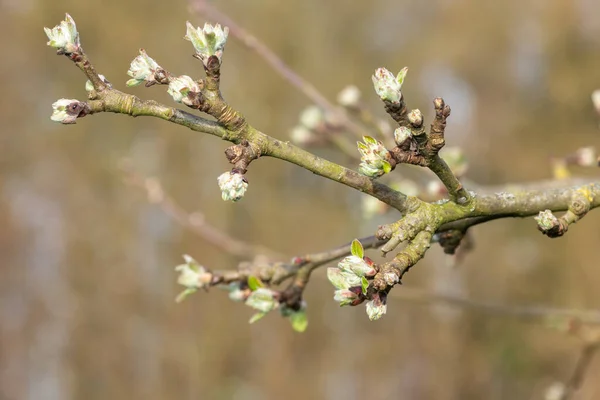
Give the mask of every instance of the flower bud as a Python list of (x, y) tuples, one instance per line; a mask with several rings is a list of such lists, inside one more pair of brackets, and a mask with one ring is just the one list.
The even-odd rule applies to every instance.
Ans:
[(274, 293), (271, 289), (263, 288), (259, 288), (252, 292), (248, 297), (245, 304), (263, 313), (267, 313), (277, 308), (279, 304), (275, 298)]
[(194, 106), (193, 95), (199, 93), (201, 89), (198, 83), (194, 81), (190, 76), (183, 75), (173, 79), (169, 82), (168, 92), (172, 97), (174, 101), (178, 103), (182, 103), (189, 106)]
[(386, 313), (387, 309), (387, 305), (385, 304), (385, 300), (381, 298), (382, 294), (380, 293), (376, 293), (371, 300), (366, 303), (366, 311), (370, 320), (376, 320), (382, 317)]
[(353, 304), (355, 301), (359, 300), (359, 295), (353, 291), (346, 289), (339, 289), (334, 292), (334, 301), (339, 302), (340, 306), (344, 306)]
[(412, 137), (411, 130), (407, 127), (398, 127), (394, 132), (394, 138), (397, 145), (401, 146), (404, 142)]
[(361, 154), (361, 162), (359, 166), (359, 172), (364, 175), (375, 178), (391, 171), (391, 165), (389, 162), (391, 158), (389, 152), (381, 142), (369, 136), (364, 136), (363, 139), (365, 143), (357, 142), (358, 149)]
[(212, 25), (206, 23), (202, 29), (199, 27), (195, 28), (190, 22), (186, 22), (187, 31), (184, 39), (191, 41), (196, 51), (196, 55), (203, 63), (207, 68), (208, 64), (208, 59), (213, 55), (217, 57), (221, 64), (223, 52), (226, 42), (229, 30), (227, 27), (222, 28), (220, 24)]
[(391, 72), (384, 68), (378, 68), (372, 78), (374, 86), (376, 92), (382, 100), (394, 103), (399, 103), (402, 98), (401, 88), (408, 69), (406, 66), (398, 74), (396, 78)]
[(423, 117), (422, 112), (418, 109), (413, 109), (415, 110), (411, 110), (408, 114), (408, 119), (411, 124), (412, 125), (416, 128), (420, 128), (423, 124)]
[(244, 175), (238, 172), (234, 171), (229, 171), (220, 175), (217, 180), (222, 193), (222, 199), (226, 201), (230, 200), (235, 202), (241, 199), (244, 195), (248, 187), (248, 183)]
[(77, 31), (75, 22), (69, 14), (66, 14), (65, 20), (58, 25), (51, 29), (45, 27), (44, 30), (49, 40), (46, 44), (52, 47), (57, 48), (60, 53), (65, 53), (67, 54), (74, 53), (80, 50), (80, 46), (79, 35)]
[(361, 95), (360, 91), (357, 87), (353, 85), (349, 85), (340, 92), (337, 97), (337, 102), (341, 105), (348, 108), (354, 108), (358, 107)]
[(50, 118), (52, 121), (59, 122), (63, 124), (74, 124), (77, 118), (86, 114), (80, 115), (85, 111), (86, 103), (80, 102), (75, 99), (60, 99), (52, 104), (53, 112)]
[(377, 271), (363, 259), (352, 255), (353, 256), (348, 256), (341, 260), (338, 264), (338, 268), (344, 271), (349, 271), (353, 272), (356, 276), (361, 277), (365, 276), (370, 277), (376, 275)]
[(155, 60), (148, 56), (144, 48), (139, 50), (140, 55), (135, 58), (131, 63), (127, 74), (133, 78), (127, 81), (126, 85), (130, 87), (139, 85), (145, 81), (148, 84), (152, 84), (157, 82), (157, 71), (162, 70), (162, 68), (157, 64)]
[(301, 125), (310, 130), (314, 130), (324, 123), (325, 117), (323, 111), (318, 106), (312, 105), (305, 108), (300, 115), (299, 119)]

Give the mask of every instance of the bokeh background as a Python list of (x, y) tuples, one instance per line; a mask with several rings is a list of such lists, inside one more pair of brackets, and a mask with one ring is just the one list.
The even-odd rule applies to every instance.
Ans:
[[(323, 250), (372, 233), (378, 223), (394, 220), (396, 214), (366, 222), (360, 218), (361, 194), (277, 160), (260, 158), (249, 171), (250, 189), (241, 203), (223, 203), (215, 178), (230, 167), (222, 153), (228, 143), (159, 120), (104, 114), (88, 117), (69, 127), (50, 122), (51, 103), (60, 97), (85, 99), (84, 77), (72, 64), (45, 45), (44, 26), (53, 27), (69, 12), (76, 20), (84, 47), (98, 68), (118, 89), (125, 89), (126, 71), (140, 46), (172, 73), (200, 76), (201, 69), (184, 37), (186, 19), (200, 26), (206, 19), (190, 13), (187, 2), (131, 1), (0, 0), (1, 93), (0, 170), (0, 399), (8, 399), (377, 399), (541, 399), (550, 384), (569, 378), (582, 343), (542, 324), (439, 304), (425, 305), (391, 298), (385, 318), (370, 324), (362, 307), (339, 309), (331, 299), (333, 290), (320, 269), (306, 291), (310, 324), (305, 334), (294, 333), (285, 320), (272, 315), (253, 325), (246, 324), (252, 311), (218, 291), (196, 294), (181, 304), (173, 302), (179, 290), (173, 268), (186, 252), (211, 268), (234, 268), (241, 260), (225, 253), (170, 220), (141, 190), (124, 184), (118, 161), (128, 158), (139, 171), (157, 177), (184, 208), (203, 212), (210, 223), (249, 243), (260, 243), (289, 256)], [(214, 3), (272, 48), (284, 61), (331, 99), (348, 83), (363, 89), (365, 101), (376, 114), (385, 116), (369, 82), (375, 67), (411, 67), (404, 89), (408, 103), (431, 116), (431, 98), (442, 95), (452, 107), (447, 143), (463, 147), (470, 161), (469, 178), (483, 185), (550, 178), (549, 157), (599, 143), (598, 118), (590, 102), (590, 92), (600, 86), (600, 3), (593, 0), (484, 1), (474, 0), (411, 0), (333, 1), (221, 0)], [(549, 240), (538, 233), (532, 220), (502, 220), (474, 228), (475, 249), (454, 269), (436, 245), (406, 277), (404, 287), (500, 304), (597, 309), (600, 305), (600, 212), (593, 212), (561, 239)], [(278, 76), (256, 55), (231, 38), (225, 52), (222, 89), (226, 98), (258, 128), (284, 141), (308, 100)], [(577, 399), (600, 399), (600, 358), (592, 364)], [(133, 94), (171, 104), (164, 88), (131, 88)], [(345, 163), (333, 149), (317, 152)]]

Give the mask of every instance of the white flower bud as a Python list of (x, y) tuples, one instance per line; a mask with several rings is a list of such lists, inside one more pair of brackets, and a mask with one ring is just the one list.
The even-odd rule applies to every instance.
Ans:
[(301, 124), (305, 127), (310, 130), (314, 130), (324, 122), (325, 118), (323, 111), (319, 107), (312, 105), (305, 108), (300, 115), (299, 119)]
[(133, 78), (127, 81), (126, 85), (130, 87), (139, 85), (145, 81), (149, 83), (153, 83), (156, 82), (156, 75), (157, 71), (162, 69), (156, 62), (155, 60), (148, 56), (144, 49), (139, 49), (140, 55), (135, 58), (131, 63), (127, 74)]
[(220, 175), (217, 180), (222, 193), (222, 197), (224, 201), (230, 200), (235, 202), (241, 199), (244, 195), (248, 187), (248, 183), (244, 175), (234, 171), (229, 171)]
[(209, 286), (212, 279), (212, 274), (209, 272), (195, 260), (188, 255), (183, 255), (186, 263), (175, 267), (175, 271), (178, 271), (180, 274), (178, 278), (177, 283), (186, 287), (187, 288), (192, 288), (196, 289)]
[(79, 108), (81, 104), (78, 100), (74, 99), (60, 99), (52, 104), (53, 112), (50, 118), (52, 121), (59, 122), (65, 124), (74, 124), (79, 114), (78, 112), (73, 112)]
[(391, 158), (389, 152), (382, 143), (369, 136), (364, 136), (363, 139), (365, 143), (357, 142), (358, 149), (361, 154), (361, 162), (359, 166), (359, 172), (364, 175), (371, 177), (378, 177), (391, 171), (391, 165), (389, 161)]
[(246, 300), (245, 304), (263, 313), (267, 313), (277, 308), (279, 304), (274, 297), (274, 293), (272, 290), (265, 288), (259, 288), (252, 292)]
[(370, 276), (374, 276), (378, 272), (363, 259), (359, 257), (352, 255), (353, 256), (348, 256), (343, 259), (338, 263), (338, 267), (343, 271), (350, 271), (354, 273), (357, 277)]
[(184, 39), (191, 41), (196, 51), (196, 54), (206, 67), (208, 60), (213, 55), (217, 56), (221, 63), (223, 51), (226, 43), (229, 30), (227, 27), (222, 28), (220, 24), (217, 24), (213, 26), (207, 23), (204, 25), (203, 29), (198, 28), (194, 28), (190, 22), (186, 22), (187, 31)]
[(376, 293), (371, 301), (366, 302), (366, 311), (370, 320), (377, 320), (385, 314), (387, 310), (387, 306), (381, 298), (379, 293)]
[(359, 298), (358, 294), (350, 290), (346, 289), (339, 289), (334, 292), (334, 301), (339, 302), (340, 306), (344, 306), (352, 304), (353, 302)]
[(357, 87), (353, 85), (350, 85), (346, 87), (338, 94), (337, 99), (338, 103), (344, 107), (353, 108), (358, 106), (360, 101), (361, 93)]
[(412, 134), (410, 129), (407, 127), (398, 127), (394, 132), (394, 138), (397, 145), (400, 145), (410, 138), (411, 138)]
[(77, 31), (75, 22), (69, 14), (66, 14), (65, 20), (58, 25), (51, 29), (45, 27), (44, 30), (49, 40), (46, 45), (56, 48), (61, 52), (69, 54), (79, 51), (80, 47), (79, 35)]
[(173, 79), (169, 82), (168, 92), (172, 97), (174, 101), (178, 103), (182, 103), (189, 106), (193, 106), (193, 102), (188, 95), (191, 93), (199, 93), (201, 89), (198, 83), (194, 81), (190, 76), (183, 75)]
[(372, 78), (375, 90), (381, 99), (387, 101), (394, 103), (399, 103), (402, 98), (401, 88), (408, 69), (406, 66), (398, 74), (396, 78), (391, 72), (384, 68), (378, 68)]

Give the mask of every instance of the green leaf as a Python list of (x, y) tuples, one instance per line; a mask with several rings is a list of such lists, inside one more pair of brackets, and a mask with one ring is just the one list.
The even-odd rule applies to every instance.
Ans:
[(363, 139), (366, 144), (371, 144), (376, 145), (378, 143), (377, 140), (372, 137), (368, 136), (363, 136)]
[(383, 170), (385, 173), (389, 173), (390, 172), (392, 168), (391, 169), (391, 164), (387, 161), (383, 160), (385, 161), (382, 161), (383, 166)]
[(306, 330), (308, 323), (307, 315), (305, 310), (300, 310), (302, 311), (295, 312), (291, 314), (289, 318), (293, 329), (298, 332), (303, 332)]
[(251, 324), (256, 322), (264, 317), (267, 313), (260, 312), (255, 314), (250, 318), (249, 323)]
[(368, 151), (368, 146), (365, 144), (359, 141), (357, 141), (357, 146), (359, 150)]
[(251, 290), (251, 291), (255, 291), (259, 288), (264, 287), (264, 285), (262, 281), (258, 278), (255, 276), (252, 276), (248, 277), (248, 285)]
[(361, 282), (362, 294), (365, 295), (367, 294), (367, 291), (369, 284), (368, 280), (364, 276), (361, 278)]
[(408, 67), (403, 67), (398, 74), (396, 79), (400, 86), (402, 86), (403, 83), (405, 78), (408, 71)]
[(363, 257), (364, 259), (364, 250), (362, 245), (360, 241), (356, 239), (354, 239), (351, 245), (351, 254), (362, 259)]
[(196, 292), (198, 290), (195, 288), (187, 288), (178, 295), (175, 300), (178, 303), (182, 302), (187, 296)]

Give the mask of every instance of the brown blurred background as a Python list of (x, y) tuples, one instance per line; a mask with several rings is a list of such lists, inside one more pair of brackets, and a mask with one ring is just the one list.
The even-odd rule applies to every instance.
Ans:
[[(222, 152), (227, 143), (158, 120), (107, 114), (88, 117), (69, 127), (50, 122), (51, 103), (60, 97), (85, 99), (84, 77), (72, 64), (49, 48), (42, 28), (55, 26), (68, 11), (77, 22), (84, 47), (101, 73), (123, 91), (127, 68), (140, 46), (172, 73), (200, 76), (201, 68), (184, 36), (186, 19), (200, 26), (206, 19), (190, 14), (186, 2), (131, 1), (0, 0), (1, 95), (0, 182), (0, 399), (364, 399), (541, 399), (551, 383), (569, 378), (582, 343), (539, 324), (440, 305), (426, 306), (391, 298), (385, 318), (370, 324), (362, 307), (338, 309), (323, 270), (316, 273), (306, 292), (310, 325), (304, 334), (293, 333), (285, 320), (272, 315), (251, 326), (246, 323), (252, 312), (218, 290), (194, 295), (180, 305), (173, 301), (179, 290), (173, 268), (186, 252), (211, 268), (234, 268), (239, 262), (173, 222), (139, 190), (124, 184), (117, 162), (128, 157), (141, 172), (159, 177), (169, 192), (187, 209), (204, 211), (210, 222), (235, 236), (292, 255), (323, 250), (372, 233), (379, 220), (363, 223), (358, 216), (361, 194), (274, 159), (262, 159), (251, 166), (247, 196), (237, 204), (222, 202), (215, 177), (229, 168)], [(411, 68), (403, 91), (410, 105), (431, 115), (431, 98), (442, 95), (453, 108), (447, 135), (449, 144), (463, 146), (472, 166), (467, 177), (485, 185), (550, 178), (549, 156), (566, 154), (584, 145), (600, 146), (597, 116), (590, 102), (590, 92), (600, 86), (600, 3), (593, 0), (484, 1), (474, 0), (275, 1), (221, 0), (216, 5), (260, 38), (297, 71), (332, 99), (347, 83), (359, 86), (372, 109), (384, 116), (369, 77), (379, 65), (397, 71), (406, 64)], [(474, 228), (476, 247), (460, 267), (450, 268), (438, 245), (406, 277), (404, 286), (502, 304), (598, 309), (600, 301), (599, 239), (600, 212), (592, 212), (563, 238), (550, 241), (538, 233), (532, 220), (502, 220)], [(268, 68), (263, 60), (231, 38), (224, 56), (223, 93), (257, 128), (284, 140), (308, 100)], [(577, 399), (600, 399), (600, 357), (592, 364)], [(140, 96), (172, 104), (163, 87), (130, 89)], [(335, 151), (319, 150), (319, 154), (335, 158)]]

